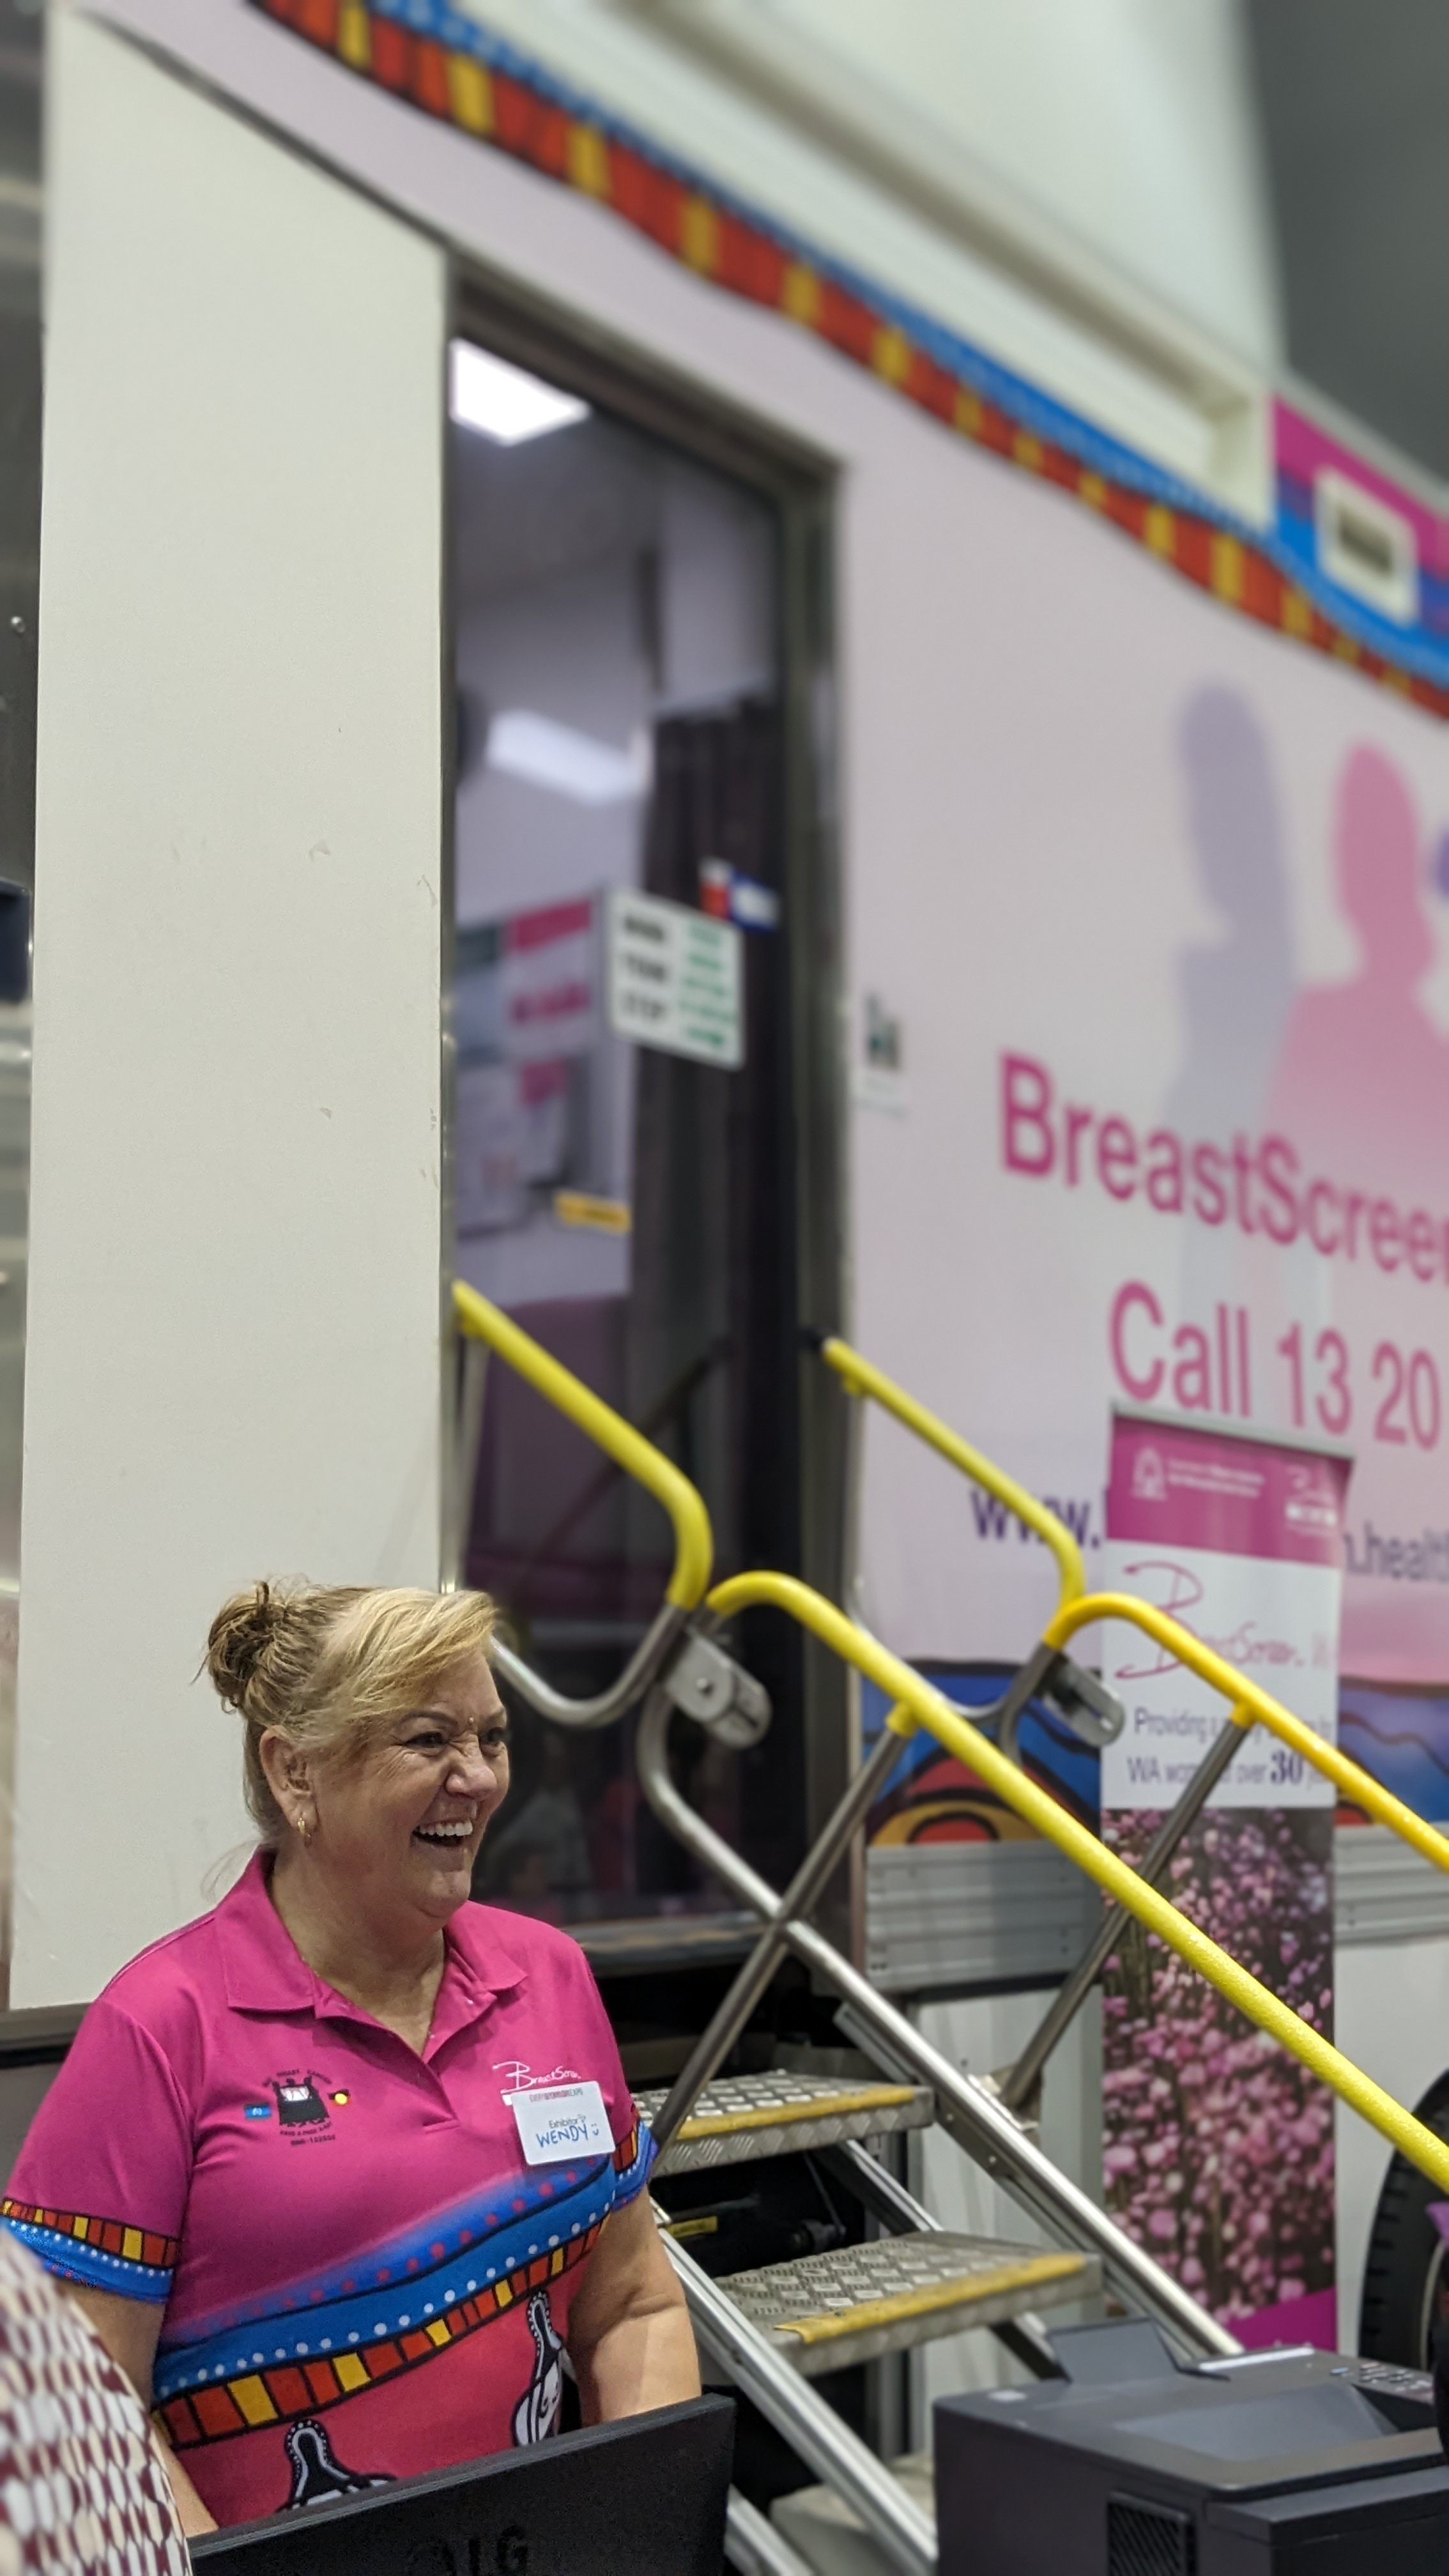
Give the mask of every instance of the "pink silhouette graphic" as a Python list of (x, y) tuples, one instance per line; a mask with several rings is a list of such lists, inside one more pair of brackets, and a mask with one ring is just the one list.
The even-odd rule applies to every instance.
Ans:
[(1260, 1126), (1294, 992), (1281, 815), (1269, 749), (1259, 720), (1246, 702), (1226, 686), (1212, 685), (1197, 692), (1184, 708), (1177, 735), (1186, 786), (1189, 835), (1202, 894), (1216, 917), (1217, 937), (1185, 950), (1179, 968), (1185, 1046), (1182, 1066), (1165, 1106), (1169, 1124), (1187, 1134)]
[(1335, 823), (1335, 869), (1338, 906), (1358, 937), (1360, 970), (1349, 982), (1307, 989), (1294, 1005), (1277, 1065), (1271, 1123), (1309, 1157), (1348, 1181), (1387, 1188), (1434, 1205), (1449, 1185), (1449, 1046), (1418, 996), (1435, 956), (1425, 905), (1426, 878), (1418, 822), (1407, 788), (1388, 758), (1362, 745), (1350, 754), (1341, 779)]

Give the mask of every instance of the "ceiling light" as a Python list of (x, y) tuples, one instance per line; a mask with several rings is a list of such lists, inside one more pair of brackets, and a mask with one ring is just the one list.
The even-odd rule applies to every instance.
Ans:
[(493, 717), (488, 730), (486, 761), (488, 768), (563, 794), (586, 805), (606, 805), (641, 796), (649, 786), (650, 766), (648, 737), (641, 735), (625, 750), (529, 710), (508, 710)]
[(450, 352), (450, 411), (453, 421), (505, 445), (519, 444), (587, 417), (591, 406), (465, 342), (453, 342)]

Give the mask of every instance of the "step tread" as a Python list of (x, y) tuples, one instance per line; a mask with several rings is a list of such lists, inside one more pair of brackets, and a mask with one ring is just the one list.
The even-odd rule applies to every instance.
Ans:
[[(776, 2069), (765, 2073), (717, 2078), (704, 2088), (693, 2110), (659, 2160), (661, 2173), (747, 2160), (869, 2135), (929, 2125), (934, 2116), (934, 2100), (929, 2088), (865, 2078), (829, 2076)], [(641, 2089), (634, 2097), (641, 2120), (648, 2123), (667, 2099), (667, 2087)]]
[[(769, 2518), (811, 2569), (825, 2566), (842, 2570), (884, 2567), (857, 2514), (831, 2487), (821, 2484), (791, 2491), (773, 2502)], [(930, 2524), (936, 2523), (933, 2453), (928, 2450), (896, 2458), (883, 2464)]]
[(852, 2348), (868, 2342), (872, 2354), (930, 2339), (974, 2323), (997, 2322), (1012, 2313), (1086, 2295), (1098, 2285), (1099, 2267), (1092, 2256), (940, 2231), (923, 2231), (823, 2253), (723, 2278), (719, 2285), (753, 2324), (774, 2336), (806, 2373), (843, 2366), (847, 2358), (869, 2357)]

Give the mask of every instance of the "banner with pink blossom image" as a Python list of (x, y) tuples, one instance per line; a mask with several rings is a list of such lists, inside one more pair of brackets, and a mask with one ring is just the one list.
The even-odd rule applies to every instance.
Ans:
[[(1250, 2345), (1299, 2340), (1335, 2345), (1333, 2107), (1329, 2094), (1154, 1939), (1134, 1926), (1104, 1973), (1104, 2165), (1109, 2205), (1131, 2234)], [(1334, 1735), (1347, 1457), (1153, 1416), (1115, 1416), (1107, 1506), (1107, 1586), (1156, 1602), (1330, 1741)], [(1331, 2037), (1333, 2001), (1332, 1784), (1261, 1728), (1252, 1731), (1172, 1862), (1163, 1890), (1196, 1923), (1313, 2025)], [(1106, 1629), (1103, 1673), (1127, 1710), (1123, 1734), (1102, 1758), (1103, 1838), (1135, 1865), (1228, 1717), (1222, 1700), (1137, 1628), (1122, 1621)]]

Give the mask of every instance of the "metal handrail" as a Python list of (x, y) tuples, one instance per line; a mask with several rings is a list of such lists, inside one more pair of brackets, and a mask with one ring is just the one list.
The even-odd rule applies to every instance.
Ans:
[[(817, 1348), (851, 1393), (870, 1397), (1038, 1532), (1057, 1557), (1061, 1587), (1057, 1610), (1044, 1633), (1044, 1646), (1062, 1649), (1079, 1630), (1105, 1615), (1129, 1619), (1203, 1677), (1230, 1703), (1224, 1734), (1209, 1752), (1144, 1858), (1139, 1875), (1152, 1885), (1233, 1759), (1227, 1724), (1246, 1732), (1260, 1722), (1366, 1811), (1387, 1825), (1436, 1866), (1449, 1871), (1449, 1841), (1335, 1746), (1326, 1745), (1312, 1730), (1162, 1612), (1125, 1594), (1087, 1597), (1081, 1551), (1069, 1530), (1050, 1511), (838, 1337), (818, 1337)], [(1121, 1937), (1125, 1907), (1109, 1909), (1098, 1933), (1003, 2084), (1003, 2097), (1014, 2110), (1030, 2102), (1047, 2060)], [(1014, 1759), (1020, 1710), (1014, 1708), (999, 1740)]]
[(1380, 1821), (1385, 1822), (1438, 1867), (1449, 1870), (1449, 1841), (1337, 1748), (1330, 1745), (1161, 1610), (1123, 1594), (1087, 1596), (1082, 1556), (1075, 1538), (1057, 1516), (839, 1337), (821, 1336), (816, 1347), (850, 1392), (869, 1396), (979, 1486), (993, 1494), (1053, 1550), (1061, 1575), (1059, 1606), (1044, 1631), (1044, 1644), (1061, 1649), (1082, 1628), (1106, 1616), (1128, 1619), (1173, 1652), (1231, 1702), (1230, 1721), (1245, 1731), (1260, 1722)]
[[(1449, 2192), (1449, 2147), (1189, 1920), (1007, 1758), (920, 1675), (798, 1578), (757, 1572), (731, 1578), (710, 1593), (708, 1607), (722, 1621), (760, 1604), (778, 1607), (884, 1690), (893, 1703), (885, 1723), (894, 1732), (908, 1736), (920, 1725), (1107, 1893), (1350, 2106), (1439, 2187)], [(1145, 1607), (1122, 1596), (1101, 1596), (1087, 1615), (1101, 1617), (1103, 1600), (1133, 1616)], [(1218, 1658), (1224, 1687), (1240, 1699), (1248, 1685)], [(1083, 1623), (1074, 1603), (1054, 1623), (1070, 1629)]]
[(1169, 1615), (1129, 1594), (1105, 1593), (1081, 1598), (1059, 1608), (1044, 1633), (1045, 1644), (1061, 1649), (1078, 1630), (1101, 1619), (1122, 1620), (1137, 1627), (1204, 1680), (1230, 1703), (1227, 1721), (1245, 1732), (1259, 1722), (1379, 1821), (1385, 1823), (1436, 1866), (1449, 1872), (1449, 1840), (1341, 1751), (1318, 1734)]
[(1059, 1611), (1086, 1592), (1085, 1571), (1079, 1543), (1056, 1514), (838, 1336), (823, 1336), (818, 1345), (821, 1358), (835, 1372), (850, 1393), (870, 1398), (977, 1485), (997, 1499), (1044, 1542), (1056, 1559), (1059, 1577)]
[(900, 2080), (916, 2081), (932, 2090), (938, 2125), (1051, 2236), (1099, 2255), (1107, 2281), (1125, 2300), (1161, 2323), (1193, 2353), (1226, 2357), (1241, 2352), (1242, 2345), (1043, 2152), (1035, 2139), (990, 2087), (954, 2064), (811, 1923), (788, 1919), (778, 1893), (684, 1800), (670, 1773), (667, 1738), (674, 1705), (661, 1687), (646, 1700), (635, 1744), (639, 1780), (651, 1807), (668, 1832), (767, 1926), (778, 1925), (793, 1954), (843, 2000), (842, 2026)]
[[(1059, 1613), (1042, 1645), (1047, 1651), (1097, 1615), (1123, 1615), (1230, 1698), (1228, 1717), (1138, 1863), (1139, 1875), (1152, 1885), (1159, 1885), (1166, 1867), (1240, 1749), (1233, 1728), (1244, 1734), (1260, 1721), (1437, 1866), (1449, 1866), (1449, 1842), (1335, 1747), (1327, 1745), (1269, 1695), (1255, 1688), (1167, 1614), (1130, 1596), (1106, 1595), (1072, 1605), (1069, 1620)], [(1128, 1919), (1123, 1906), (1107, 1907), (1093, 1937), (1013, 2065), (997, 2078), (1002, 2098), (1012, 2110), (1023, 2111), (1035, 2100), (1046, 2065), (1121, 1940)]]
[(490, 1349), (661, 1503), (674, 1527), (674, 1562), (664, 1602), (619, 1678), (592, 1699), (578, 1700), (554, 1689), (514, 1650), (498, 1641), (493, 1650), (496, 1666), (532, 1707), (553, 1723), (575, 1727), (599, 1727), (617, 1720), (650, 1687), (707, 1588), (713, 1561), (713, 1537), (707, 1508), (689, 1479), (644, 1436), (488, 1299), (463, 1282), (454, 1282), (453, 1303), (458, 1328)]

